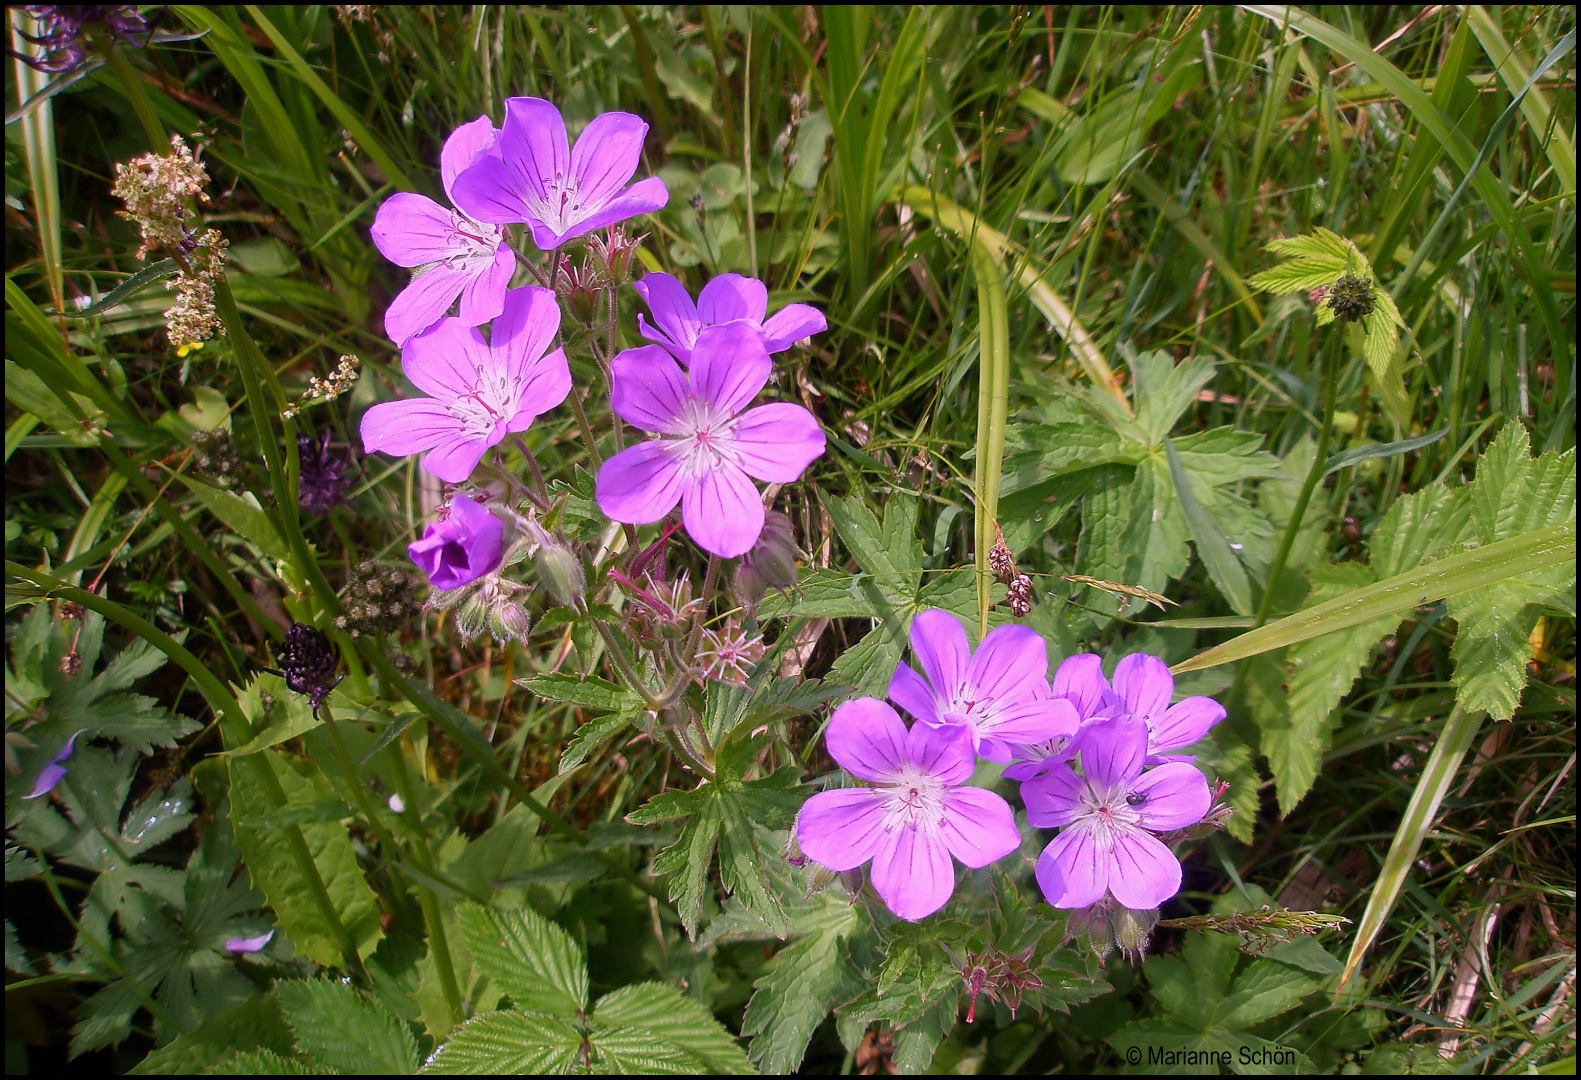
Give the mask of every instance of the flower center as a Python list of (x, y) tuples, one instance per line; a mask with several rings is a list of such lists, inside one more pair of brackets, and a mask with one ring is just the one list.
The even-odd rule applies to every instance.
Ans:
[(478, 272), (494, 261), (503, 238), (503, 232), (500, 226), (475, 221), (460, 211), (452, 210), (451, 239), (457, 247), (463, 249), (443, 260), (450, 270), (469, 272)]
[(545, 195), (530, 200), (529, 207), (541, 223), (557, 234), (566, 232), (586, 216), (576, 177), (558, 176), (544, 179)]
[(880, 788), (885, 798), (883, 827), (887, 831), (902, 829), (915, 829), (934, 830), (943, 818), (945, 786), (932, 774), (924, 773), (909, 763), (902, 766), (894, 778)]
[(448, 406), (452, 415), (462, 426), (468, 436), (474, 438), (486, 438), (492, 434), (498, 424), (514, 415), (521, 389), (513, 383), (505, 366), (501, 364), (479, 372), (479, 380), (470, 391), (450, 402)]
[(682, 473), (688, 480), (713, 471), (726, 464), (733, 464), (737, 459), (734, 435), (734, 418), (732, 413), (697, 398), (688, 398), (678, 419), (681, 432), (674, 439), (678, 446)]
[(1089, 779), (1084, 784), (1079, 800), (1081, 805), (1072, 824), (1080, 822), (1097, 835), (1100, 843), (1108, 843), (1122, 835), (1133, 832), (1140, 828), (1139, 804), (1134, 805), (1129, 802), (1130, 791), (1122, 787), (1109, 790), (1098, 790)]
[(997, 714), (994, 701), (970, 684), (962, 684), (941, 711), (946, 721), (965, 724), (980, 735), (992, 727)]

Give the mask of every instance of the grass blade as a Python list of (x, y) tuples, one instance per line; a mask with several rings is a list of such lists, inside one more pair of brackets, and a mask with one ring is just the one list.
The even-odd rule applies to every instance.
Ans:
[[(1552, 122), (1552, 106), (1542, 90), (1532, 87), (1520, 98), (1520, 107), (1535, 133), (1551, 135), (1546, 148), (1549, 159), (1566, 190), (1573, 193), (1577, 187), (1576, 151), (1564, 124)], [(1526, 59), (1510, 46), (1504, 37), (1498, 21), (1483, 5), (1471, 5), (1466, 8), (1465, 16), (1473, 33), (1494, 65), (1507, 91), (1514, 96), (1529, 79), (1529, 67)]]
[(1329, 457), (1324, 466), (1324, 476), (1361, 461), (1376, 458), (1387, 458), (1417, 450), (1436, 442), (1448, 434), (1450, 430), (1446, 427), (1418, 437), (1393, 442), (1355, 447)]
[[(29, 102), (38, 97), (37, 104), (23, 112), (21, 133), (46, 280), (57, 310), (64, 305), (64, 289), (59, 190), (56, 162), (52, 101), (48, 95), (41, 96), (48, 77), (17, 58), (13, 61), (19, 102)], [(39, 28), (34, 17), (21, 7), (11, 9), (12, 46), (17, 55), (32, 55), (38, 50), (22, 36), (30, 29), (36, 35)]]
[(1423, 841), (1449, 788), (1485, 717), (1485, 713), (1463, 711), (1457, 704), (1446, 721), (1393, 839), (1370, 896), (1343, 972), (1335, 989), (1336, 1001), (1344, 990), (1391, 911)]
[(980, 378), (975, 485), (976, 493), (975, 552), (978, 581), (979, 639), (986, 634), (993, 577), (988, 565), (988, 555), (995, 542), (998, 498), (1003, 462), (1010, 367), (1007, 306), (1002, 267), (985, 247), (975, 243), (970, 250), (979, 303)]
[(1176, 674), (1210, 668), (1347, 628), (1388, 615), (1406, 612), (1418, 606), (1552, 566), (1575, 562), (1577, 548), (1576, 523), (1572, 521), (1536, 530), (1470, 550), (1346, 594), (1257, 629), (1197, 655), (1171, 669)]

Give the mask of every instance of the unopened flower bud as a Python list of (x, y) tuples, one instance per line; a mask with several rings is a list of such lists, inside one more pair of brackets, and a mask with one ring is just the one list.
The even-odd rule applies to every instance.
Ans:
[(814, 863), (808, 877), (807, 885), (804, 896), (808, 898), (812, 896), (827, 890), (837, 879), (840, 875), (835, 871), (821, 864)]
[(540, 546), (534, 558), (538, 579), (560, 604), (570, 604), (581, 597), (585, 590), (585, 577), (581, 562), (573, 552), (559, 542), (551, 540)]
[(1146, 951), (1152, 930), (1159, 920), (1158, 909), (1144, 910), (1135, 910), (1121, 907), (1110, 913), (1109, 920), (1112, 927), (1114, 943), (1133, 965), (1140, 963)]
[(754, 611), (762, 600), (766, 593), (766, 584), (762, 573), (754, 566), (743, 560), (738, 564), (733, 572), (732, 582), (734, 595), (738, 603), (749, 612)]
[(806, 864), (808, 860), (801, 850), (796, 834), (793, 828), (788, 834), (787, 841), (782, 854), (785, 861), (792, 866), (799, 867)]
[(482, 590), (478, 590), (456, 610), (456, 620), (457, 630), (463, 639), (470, 640), (484, 633), (488, 622), (490, 605)]
[(518, 603), (506, 601), (493, 605), (488, 617), (490, 632), (495, 641), (503, 644), (513, 640), (525, 642), (530, 629), (530, 619), (524, 607)]
[(733, 579), (737, 600), (750, 611), (754, 609), (769, 588), (784, 590), (795, 588), (797, 581), (796, 559), (798, 551), (795, 541), (793, 524), (788, 516), (775, 512), (766, 515), (764, 525), (757, 541), (737, 566)]
[(838, 876), (843, 887), (853, 903), (860, 897), (865, 883), (862, 869), (860, 868), (839, 872)]

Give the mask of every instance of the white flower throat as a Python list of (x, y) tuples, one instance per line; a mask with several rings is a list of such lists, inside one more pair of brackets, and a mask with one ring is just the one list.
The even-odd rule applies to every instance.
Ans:
[(447, 405), (450, 413), (462, 426), (469, 437), (482, 438), (490, 436), (501, 421), (511, 418), (518, 410), (521, 388), (512, 380), (504, 362), (479, 370), (477, 382), (470, 391), (458, 397)]
[(910, 763), (905, 763), (878, 790), (884, 795), (884, 815), (883, 826), (886, 831), (921, 828), (930, 831), (937, 826), (944, 816), (944, 795), (947, 787), (933, 774), (923, 772)]
[(1080, 824), (1106, 838), (1112, 838), (1134, 832), (1140, 828), (1140, 808), (1143, 803), (1131, 804), (1129, 797), (1132, 793), (1124, 786), (1101, 789), (1095, 786), (1091, 780), (1085, 780), (1078, 798), (1081, 807), (1074, 816), (1072, 824)]
[(542, 224), (557, 234), (563, 234), (587, 217), (576, 177), (558, 176), (543, 179), (545, 190), (544, 196), (529, 196), (527, 200), (529, 208)]
[(678, 418), (680, 434), (673, 439), (683, 473), (689, 479), (712, 472), (727, 464), (736, 464), (738, 459), (735, 444), (735, 418), (733, 413), (693, 397), (688, 397)]
[(476, 221), (460, 211), (452, 210), (451, 239), (457, 252), (441, 261), (452, 271), (479, 272), (494, 261), (503, 238), (503, 232), (500, 226)]

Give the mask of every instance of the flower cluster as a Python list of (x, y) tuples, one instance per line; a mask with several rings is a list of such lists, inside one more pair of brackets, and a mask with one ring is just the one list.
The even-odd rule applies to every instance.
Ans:
[(187, 267), (176, 274), (172, 283), (177, 300), (165, 313), (169, 342), (177, 349), (198, 344), (226, 331), (215, 308), (214, 297), (214, 282), (224, 271), (229, 244), (216, 229), (207, 229), (193, 242), (187, 242)]
[(41, 55), (33, 56), (7, 49), (9, 54), (39, 71), (52, 74), (61, 74), (75, 70), (86, 62), (89, 44), (84, 31), (88, 24), (98, 24), (117, 41), (138, 47), (145, 47), (153, 34), (149, 24), (134, 5), (29, 5), (23, 8), (37, 20), (37, 34), (31, 35), (19, 30), (17, 34), (41, 48)]
[[(1096, 654), (1066, 658), (1049, 682), (1045, 642), (1028, 627), (1007, 624), (986, 635), (974, 653), (958, 617), (934, 608), (914, 618), (910, 643), (920, 671), (903, 662), (897, 667), (886, 696), (916, 719), (909, 732), (891, 707), (870, 697), (850, 701), (837, 708), (826, 738), (829, 752), (846, 771), (874, 786), (821, 792), (808, 801), (797, 824), (797, 839), (805, 855), (835, 870), (849, 870), (873, 859), (873, 884), (891, 911), (905, 919), (919, 919), (943, 907), (955, 888), (949, 855), (972, 867), (984, 866), (1021, 846), (1007, 803), (984, 789), (958, 787), (971, 776), (973, 756), (1009, 765), (1003, 776), (1020, 782), (1029, 825), (1061, 830), (1037, 860), (1037, 879), (1049, 904), (1072, 910), (1101, 905), (1151, 911), (1179, 891), (1182, 867), (1157, 833), (1170, 833), (1202, 821), (1213, 802), (1206, 779), (1180, 751), (1201, 739), (1226, 711), (1209, 697), (1189, 697), (1172, 705), (1173, 677), (1158, 658), (1136, 653), (1121, 660), (1110, 683)], [(902, 851), (909, 862), (904, 874), (890, 866)]]
[[(770, 317), (763, 282), (725, 274), (706, 284), (695, 304), (677, 279), (653, 272), (635, 283), (655, 322), (639, 319), (639, 331), (655, 344), (614, 354), (614, 325), (601, 313), (630, 275), (637, 245), (619, 223), (665, 206), (669, 192), (656, 176), (629, 183), (637, 167), (647, 124), (630, 113), (606, 113), (590, 122), (572, 147), (560, 112), (544, 99), (509, 98), (501, 129), (484, 116), (455, 129), (441, 150), (441, 180), (451, 208), (410, 192), (391, 197), (378, 210), (371, 235), (384, 256), (417, 273), (386, 311), (385, 331), (402, 349), (402, 370), (424, 396), (376, 404), (361, 419), (364, 450), (399, 455), (423, 454), (422, 468), (450, 484), (467, 484), (487, 452), (566, 400), (573, 387), (562, 334), (562, 300), (575, 321), (590, 329), (602, 319), (611, 336), (608, 351), (596, 356), (610, 376), (610, 407), (619, 420), (656, 436), (604, 460), (596, 481), (596, 503), (608, 518), (631, 525), (659, 522), (679, 506), (688, 533), (702, 550), (722, 558), (747, 555), (765, 530), (765, 510), (755, 483), (795, 481), (826, 446), (813, 414), (791, 402), (752, 405), (774, 373), (770, 356), (827, 327), (821, 312), (793, 303)], [(480, 506), (461, 494), (448, 518), (412, 546), (412, 555), (439, 590), (454, 590), (495, 572), (501, 564), (498, 527), (514, 512), (499, 502)], [(554, 544), (535, 543), (564, 603), (580, 596), (580, 573)], [(521, 224), (549, 259), (537, 264), (512, 249), (506, 226)], [(578, 271), (558, 254), (570, 243), (585, 243), (590, 258)], [(716, 673), (733, 674), (750, 651), (727, 648)], [(783, 558), (763, 557), (775, 566), (773, 585), (784, 584)], [(534, 276), (539, 283), (510, 287), (518, 273)]]
[(210, 182), (207, 172), (180, 135), (172, 135), (170, 155), (143, 154), (126, 163), (117, 164), (112, 195), (124, 202), (126, 209), (117, 212), (138, 226), (142, 239), (138, 252), (139, 260), (155, 249), (180, 250), (188, 241), (187, 225), (194, 215), (188, 200), (208, 203), (205, 187)]

